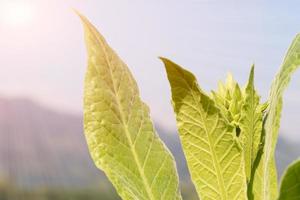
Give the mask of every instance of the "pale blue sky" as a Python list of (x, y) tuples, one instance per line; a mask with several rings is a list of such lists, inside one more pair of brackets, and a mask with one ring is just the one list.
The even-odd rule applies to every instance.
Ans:
[[(71, 8), (75, 8), (88, 17), (99, 29), (110, 44), (130, 67), (140, 87), (141, 94), (144, 100), (150, 107), (153, 118), (171, 131), (175, 129), (174, 117), (170, 103), (170, 96), (169, 87), (162, 64), (157, 57), (164, 56), (169, 58), (195, 73), (201, 86), (207, 90), (215, 88), (219, 79), (224, 79), (228, 71), (232, 72), (237, 80), (243, 85), (246, 81), (251, 64), (256, 63), (256, 85), (265, 100), (271, 81), (275, 74), (292, 39), (300, 30), (300, 1), (252, 1), (247, 3), (239, 1), (193, 0), (178, 1), (162, 0), (141, 1), (133, 0), (72, 0), (0, 0), (0, 79), (0, 93), (4, 96), (18, 96), (30, 98), (52, 107), (78, 113), (81, 112), (83, 80), (86, 64), (86, 53), (83, 41), (82, 27), (78, 18), (73, 12)], [(300, 109), (300, 72), (297, 71), (285, 96), (285, 102), (283, 115), (282, 132), (291, 139), (300, 139), (300, 126), (298, 125)], [(14, 2), (29, 5), (31, 17), (21, 23), (12, 23), (3, 14), (10, 2)]]

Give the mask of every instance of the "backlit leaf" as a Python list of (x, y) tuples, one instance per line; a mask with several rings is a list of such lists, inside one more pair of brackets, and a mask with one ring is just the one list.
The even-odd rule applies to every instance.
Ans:
[(241, 146), (236, 136), (235, 127), (229, 124), (229, 122), (221, 115), (220, 111), (215, 105), (214, 101), (201, 90), (198, 85), (196, 79), (193, 74), (182, 68), (169, 60), (162, 58), (166, 69), (172, 92), (172, 100), (181, 141), (193, 182), (199, 195), (201, 200), (247, 200), (246, 191), (246, 178), (244, 166), (244, 160)]
[(300, 65), (300, 35), (297, 35), (290, 47), (287, 53), (279, 72), (275, 78), (272, 84), (269, 99), (269, 105), (266, 111), (266, 116), (264, 122), (265, 136), (263, 153), (261, 157), (257, 172), (254, 178), (254, 185), (257, 184), (256, 180), (262, 179), (262, 183), (260, 191), (263, 193), (256, 199), (269, 200), (273, 200), (277, 198), (277, 193), (278, 193), (276, 177), (277, 176), (275, 163), (274, 158), (274, 153), (278, 137), (278, 133), (279, 129), (281, 112), (282, 108), (282, 100), (284, 91), (290, 82), (291, 76)]
[(296, 200), (300, 199), (300, 160), (299, 160), (289, 165), (282, 178), (280, 189), (279, 199), (277, 200)]
[(260, 147), (262, 131), (262, 120), (263, 114), (262, 109), (260, 105), (260, 98), (257, 93), (254, 87), (254, 66), (253, 66), (250, 73), (249, 80), (246, 87), (245, 92), (245, 99), (241, 111), (241, 119), (239, 124), (241, 131), (241, 141), (243, 146), (244, 152), (245, 164), (247, 179), (249, 183), (251, 176), (251, 172)]
[(85, 79), (84, 96), (84, 126), (86, 138), (91, 155), (97, 167), (105, 172), (109, 179), (115, 187), (120, 196), (125, 200), (172, 200), (181, 199), (178, 183), (178, 178), (174, 160), (171, 154), (156, 134), (149, 116), (149, 109), (140, 98), (137, 85), (132, 75), (127, 67), (117, 55), (109, 46), (93, 25), (91, 25), (85, 17), (80, 16), (83, 22), (88, 53), (88, 66)]

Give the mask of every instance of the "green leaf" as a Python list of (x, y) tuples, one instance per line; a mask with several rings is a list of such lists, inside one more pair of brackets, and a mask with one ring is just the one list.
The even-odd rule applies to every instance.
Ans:
[[(269, 100), (269, 105), (266, 111), (266, 116), (264, 120), (265, 138), (264, 142), (265, 142), (262, 156), (258, 167), (259, 171), (257, 175), (255, 175), (256, 179), (262, 179), (263, 183), (261, 187), (262, 196), (257, 199), (268, 200), (273, 200), (277, 198), (277, 185), (275, 180), (277, 175), (275, 163), (274, 158), (274, 153), (277, 141), (282, 107), (282, 100), (284, 91), (290, 82), (291, 76), (300, 65), (300, 35), (297, 35), (289, 49), (284, 60), (280, 70), (273, 82), (271, 88)], [(257, 184), (255, 181), (253, 185)]]
[(260, 98), (257, 93), (254, 87), (254, 65), (252, 67), (249, 78), (245, 91), (245, 99), (241, 111), (241, 118), (239, 124), (241, 131), (241, 140), (244, 151), (245, 165), (246, 173), (247, 177), (247, 181), (250, 182), (251, 174), (252, 168), (253, 170), (255, 160), (257, 156), (260, 146), (262, 131), (262, 119), (263, 115), (262, 108), (260, 105)]
[(91, 155), (97, 167), (105, 172), (109, 179), (115, 187), (120, 196), (125, 200), (152, 200), (163, 199), (172, 200), (181, 199), (178, 184), (178, 178), (174, 160), (171, 154), (156, 134), (150, 119), (148, 107), (144, 104), (140, 98), (137, 85), (132, 75), (127, 67), (109, 46), (93, 25), (89, 23), (85, 17), (80, 16), (83, 22), (85, 30), (85, 36), (88, 54), (88, 66), (85, 79), (84, 96), (84, 126), (86, 138)]
[(280, 189), (280, 192), (278, 200), (296, 200), (300, 199), (300, 160), (299, 160), (297, 161), (296, 161), (290, 165), (289, 165), (282, 178)]
[(162, 58), (164, 63), (169, 81), (171, 86), (173, 107), (176, 115), (177, 123), (181, 141), (193, 182), (199, 195), (202, 200), (246, 200), (246, 179), (244, 167), (244, 160), (241, 146), (236, 136), (235, 128), (226, 120), (215, 105), (213, 100), (200, 89), (193, 74), (182, 68), (169, 60)]

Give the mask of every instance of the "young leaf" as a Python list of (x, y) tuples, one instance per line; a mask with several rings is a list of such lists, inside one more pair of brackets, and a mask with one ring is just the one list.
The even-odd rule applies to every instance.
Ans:
[(229, 122), (235, 126), (237, 126), (241, 116), (241, 110), (243, 102), (243, 96), (239, 86), (235, 80), (234, 82), (233, 76), (229, 73), (227, 77), (226, 83), (225, 85), (221, 82), (219, 82), (219, 86), (217, 91), (212, 91), (212, 97), (216, 105), (220, 110), (223, 115)]
[(229, 123), (221, 114), (219, 109), (215, 106), (214, 101), (201, 90), (198, 86), (196, 79), (193, 74), (182, 68), (176, 64), (162, 57), (164, 63), (169, 81), (171, 86), (173, 107), (176, 115), (178, 129), (190, 172), (194, 183), (201, 200), (246, 200), (246, 180), (243, 155), (241, 147), (236, 137), (235, 129)]
[(178, 178), (174, 160), (170, 153), (157, 135), (150, 120), (148, 107), (144, 104), (140, 98), (137, 85), (128, 68), (108, 45), (104, 39), (98, 32), (94, 26), (84, 17), (80, 16), (83, 22), (85, 30), (85, 36), (88, 53), (88, 66), (85, 79), (84, 100), (84, 124), (85, 134), (91, 155), (97, 167), (104, 171), (114, 186), (121, 197), (125, 200), (154, 200), (161, 199), (172, 200), (181, 199), (178, 184)]
[(283, 92), (290, 82), (291, 76), (295, 70), (299, 67), (300, 63), (300, 35), (297, 35), (289, 49), (284, 60), (280, 70), (273, 82), (271, 88), (269, 100), (269, 105), (266, 112), (266, 117), (264, 121), (265, 137), (265, 141), (263, 153), (261, 158), (259, 167), (262, 170), (259, 175), (263, 182), (261, 190), (263, 194), (260, 199), (265, 200), (272, 200), (277, 198), (277, 186), (276, 181), (271, 181), (276, 179), (276, 168), (274, 162), (274, 153), (276, 145), (277, 140), (280, 121), (281, 112), (282, 108), (282, 102)]
[(262, 121), (263, 113), (261, 109), (260, 102), (260, 98), (257, 93), (254, 87), (254, 66), (252, 66), (248, 82), (245, 91), (245, 98), (244, 103), (241, 110), (241, 118), (239, 123), (241, 130), (241, 141), (243, 146), (244, 152), (245, 164), (247, 179), (249, 183), (251, 176), (251, 172), (253, 168), (255, 160), (259, 150), (260, 146), (262, 131)]
[(295, 200), (300, 199), (300, 160), (299, 160), (289, 165), (282, 178), (280, 189), (280, 192), (278, 200)]

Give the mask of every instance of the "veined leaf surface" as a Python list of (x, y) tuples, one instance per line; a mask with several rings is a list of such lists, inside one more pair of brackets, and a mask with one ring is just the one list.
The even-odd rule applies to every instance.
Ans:
[(203, 92), (198, 86), (196, 79), (193, 74), (182, 68), (176, 64), (166, 59), (162, 58), (166, 69), (168, 78), (171, 86), (173, 107), (176, 115), (178, 130), (193, 182), (199, 195), (201, 200), (247, 200), (246, 189), (246, 179), (242, 149), (236, 137), (235, 130), (221, 114), (219, 110), (215, 105), (212, 99)]
[(297, 35), (290, 47), (287, 53), (280, 70), (273, 82), (271, 88), (268, 107), (264, 124), (265, 134), (265, 141), (263, 153), (258, 167), (257, 174), (254, 179), (254, 185), (257, 184), (255, 180), (262, 179), (263, 182), (261, 190), (262, 194), (258, 199), (267, 200), (273, 200), (277, 198), (277, 193), (276, 168), (274, 158), (274, 153), (278, 136), (278, 132), (280, 123), (280, 119), (282, 107), (282, 100), (284, 91), (290, 82), (291, 76), (296, 69), (300, 66), (300, 35)]
[(295, 200), (300, 199), (300, 160), (299, 160), (289, 165), (282, 178), (280, 189), (280, 192), (278, 200)]
[(245, 91), (245, 98), (244, 103), (241, 110), (241, 119), (239, 123), (241, 130), (241, 140), (243, 147), (244, 151), (245, 165), (247, 180), (249, 183), (251, 176), (251, 172), (253, 168), (256, 157), (258, 153), (260, 146), (262, 131), (262, 121), (263, 113), (260, 104), (260, 98), (257, 93), (254, 87), (254, 66), (252, 66), (248, 82)]
[(88, 66), (85, 79), (84, 96), (84, 124), (85, 134), (91, 155), (97, 167), (104, 171), (114, 186), (121, 197), (125, 200), (172, 200), (181, 199), (178, 184), (178, 178), (174, 160), (171, 154), (156, 134), (149, 116), (149, 109), (140, 98), (137, 85), (132, 75), (127, 67), (109, 46), (93, 25), (89, 23), (85, 17), (80, 16), (83, 22), (85, 30), (85, 36), (88, 53)]

